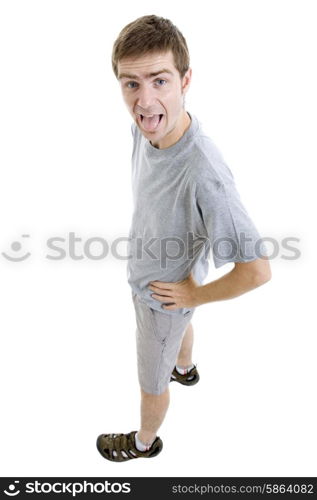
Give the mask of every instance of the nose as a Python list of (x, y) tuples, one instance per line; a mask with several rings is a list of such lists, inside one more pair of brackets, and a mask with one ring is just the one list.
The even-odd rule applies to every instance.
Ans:
[(145, 112), (143, 113), (148, 113), (151, 111), (151, 107), (155, 104), (155, 97), (153, 89), (149, 88), (149, 86), (145, 85), (144, 85), (139, 89), (138, 96), (138, 105), (140, 109), (141, 110)]

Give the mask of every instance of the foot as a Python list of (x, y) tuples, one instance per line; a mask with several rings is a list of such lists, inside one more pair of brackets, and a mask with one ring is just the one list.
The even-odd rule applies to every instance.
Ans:
[(152, 444), (151, 448), (148, 450), (143, 452), (137, 449), (135, 443), (135, 435), (138, 431), (133, 431), (127, 434), (100, 434), (97, 439), (96, 445), (98, 450), (104, 458), (111, 461), (118, 462), (127, 461), (131, 459), (143, 457), (144, 458), (151, 458), (157, 456), (161, 451), (163, 447), (163, 441), (157, 436)]
[(188, 373), (182, 374), (179, 373), (175, 366), (171, 376), (170, 381), (176, 381), (182, 384), (183, 385), (194, 385), (199, 381), (200, 377), (195, 364), (194, 364), (193, 368), (188, 371)]

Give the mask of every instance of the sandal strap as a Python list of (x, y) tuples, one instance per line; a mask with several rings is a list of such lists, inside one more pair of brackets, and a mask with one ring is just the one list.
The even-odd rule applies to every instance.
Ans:
[[(117, 461), (119, 457), (122, 461), (122, 458), (126, 460), (141, 456), (144, 454), (138, 450), (135, 445), (134, 436), (136, 433), (136, 431), (133, 431), (127, 434), (119, 433), (121, 434), (109, 434), (107, 441), (107, 445), (110, 453), (113, 457), (113, 451), (114, 449), (118, 455), (112, 458)], [(124, 457), (121, 452), (123, 450), (128, 457)], [(134, 455), (129, 451), (131, 450), (134, 454)]]
[(195, 364), (194, 366), (190, 371), (185, 374), (180, 374), (177, 370), (175, 366), (174, 370), (174, 374), (177, 374), (178, 377), (183, 380), (187, 380), (190, 377), (197, 374), (197, 369)]

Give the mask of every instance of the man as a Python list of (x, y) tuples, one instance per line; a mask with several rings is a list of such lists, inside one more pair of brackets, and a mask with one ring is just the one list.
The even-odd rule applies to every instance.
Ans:
[[(132, 160), (132, 180), (134, 207), (129, 242), (128, 281), (131, 286), (137, 325), (136, 331), (138, 374), (141, 392), (141, 425), (139, 430), (124, 434), (101, 434), (97, 439), (97, 448), (104, 458), (114, 461), (124, 461), (141, 457), (147, 458), (157, 456), (164, 444), (157, 434), (169, 405), (169, 383), (172, 379), (185, 385), (194, 385), (199, 379), (197, 368), (192, 362), (193, 328), (190, 321), (197, 306), (211, 302), (236, 297), (265, 283), (271, 278), (270, 266), (267, 257), (260, 254), (260, 235), (242, 204), (234, 183), (233, 175), (212, 141), (203, 133), (200, 123), (194, 115), (186, 111), (184, 105), (185, 95), (189, 88), (192, 75), (186, 41), (178, 29), (167, 19), (150, 14), (137, 19), (123, 28), (113, 46), (112, 63), (114, 72), (120, 84), (124, 101), (133, 119), (132, 132), (134, 140)], [(211, 249), (216, 268), (228, 262), (235, 262), (234, 269), (220, 278), (202, 286), (208, 271), (207, 258)]]

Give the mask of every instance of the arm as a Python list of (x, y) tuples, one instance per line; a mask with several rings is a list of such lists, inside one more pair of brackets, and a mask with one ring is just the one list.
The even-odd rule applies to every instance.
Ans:
[(236, 263), (234, 268), (231, 271), (220, 278), (204, 285), (196, 287), (195, 291), (197, 306), (205, 303), (234, 298), (262, 285), (270, 280), (272, 275), (268, 259), (263, 258), (259, 258), (253, 261), (245, 263), (240, 262)]
[(179, 282), (165, 282), (155, 281), (150, 283), (148, 288), (153, 292), (152, 297), (157, 300), (163, 303), (161, 308), (169, 310), (174, 310), (185, 307), (196, 307), (205, 303), (230, 299), (238, 296), (260, 286), (271, 279), (271, 272), (269, 262), (266, 257), (256, 259), (251, 262), (244, 262), (235, 263), (234, 269), (220, 278), (205, 285), (199, 285), (195, 280), (192, 273), (185, 279)]

